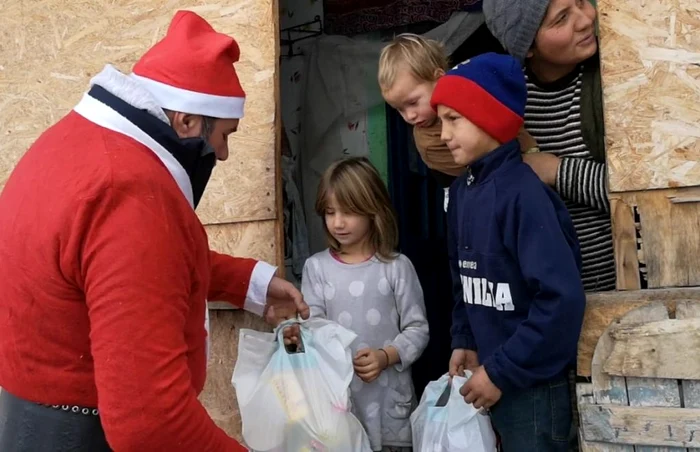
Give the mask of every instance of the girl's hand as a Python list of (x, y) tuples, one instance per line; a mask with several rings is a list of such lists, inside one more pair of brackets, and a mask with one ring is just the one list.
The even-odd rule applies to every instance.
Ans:
[(367, 383), (374, 381), (388, 365), (388, 354), (383, 350), (364, 348), (357, 352), (353, 361), (355, 373), (357, 374), (360, 379)]
[(449, 364), (449, 374), (451, 378), (456, 375), (463, 376), (465, 369), (471, 371), (479, 367), (478, 355), (475, 351), (464, 349), (454, 349)]
[(482, 408), (489, 409), (498, 402), (502, 395), (501, 390), (493, 384), (483, 366), (479, 366), (474, 372), (468, 381), (464, 384), (460, 390), (460, 394), (464, 397), (465, 402), (473, 404), (474, 408), (478, 409)]

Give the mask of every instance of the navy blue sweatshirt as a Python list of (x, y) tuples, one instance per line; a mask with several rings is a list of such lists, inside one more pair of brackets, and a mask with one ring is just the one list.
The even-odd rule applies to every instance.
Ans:
[(528, 165), (523, 162), (517, 140), (495, 149), (471, 165), (471, 169), (454, 182), (450, 188), (448, 214), (450, 263), (453, 281), (454, 306), (452, 324), (452, 348), (475, 350), (491, 381), (503, 392), (518, 388), (528, 388), (561, 376), (574, 364), (585, 306), (585, 297), (580, 275), (581, 261), (577, 237), (566, 207), (557, 194), (540, 180)]

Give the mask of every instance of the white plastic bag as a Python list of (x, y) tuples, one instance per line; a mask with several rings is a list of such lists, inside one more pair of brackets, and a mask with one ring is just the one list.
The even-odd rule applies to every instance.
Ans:
[(361, 424), (350, 411), (349, 387), (354, 371), (349, 346), (357, 335), (334, 322), (321, 319), (300, 321), (302, 353), (287, 352), (280, 338), (284, 327), (297, 321), (288, 321), (281, 324), (275, 334), (243, 329), (240, 333), (238, 356), (232, 379), (236, 392), (242, 420), (244, 442), (256, 452), (289, 452), (312, 451), (343, 452), (371, 452), (369, 440)]
[(411, 416), (414, 452), (496, 452), (496, 439), (492, 428), (490, 419), (484, 411), (475, 409), (471, 404), (467, 404), (459, 393), (459, 390), (472, 374), (467, 371), (467, 377), (454, 377), (450, 388), (448, 375), (444, 375), (439, 379), (428, 384), (418, 406)]

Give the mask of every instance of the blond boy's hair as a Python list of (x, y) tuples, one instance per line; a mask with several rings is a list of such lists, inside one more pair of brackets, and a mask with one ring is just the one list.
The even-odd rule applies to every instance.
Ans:
[(399, 35), (390, 43), (383, 48), (379, 60), (378, 80), (381, 90), (386, 91), (392, 87), (400, 71), (408, 69), (418, 81), (432, 82), (436, 81), (440, 74), (448, 69), (448, 59), (444, 47), (440, 42), (410, 33), (405, 33)]
[[(398, 245), (398, 226), (388, 191), (376, 169), (366, 157), (354, 157), (334, 162), (324, 173), (318, 188), (315, 206), (315, 212), (324, 219), (331, 195), (334, 196), (337, 203), (344, 211), (368, 217), (370, 221), (369, 242), (373, 247), (378, 258), (383, 261), (392, 261), (397, 255), (395, 251)], [(337, 253), (341, 252), (341, 245), (330, 232), (325, 221), (322, 221), (323, 227), (330, 248)]]

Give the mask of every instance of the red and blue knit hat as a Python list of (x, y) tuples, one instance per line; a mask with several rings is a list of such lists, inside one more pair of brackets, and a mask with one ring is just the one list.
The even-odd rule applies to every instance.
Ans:
[(518, 60), (512, 56), (493, 53), (486, 53), (470, 59), (460, 64), (438, 79), (431, 98), (431, 107), (436, 110), (439, 104), (453, 109), (487, 133), (501, 144), (511, 141), (517, 137), (524, 121), (523, 119), (527, 97), (527, 88), (522, 66)]

